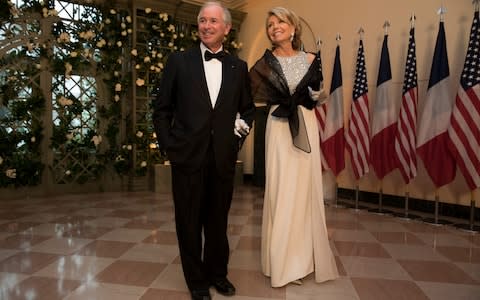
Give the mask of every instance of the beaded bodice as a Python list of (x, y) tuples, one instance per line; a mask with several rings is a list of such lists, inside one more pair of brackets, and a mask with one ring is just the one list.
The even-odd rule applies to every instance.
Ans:
[(298, 84), (308, 71), (310, 65), (307, 58), (307, 54), (303, 51), (299, 51), (296, 55), (292, 56), (284, 57), (276, 56), (276, 57), (280, 64), (283, 72), (287, 81), (290, 92), (290, 94), (293, 94)]

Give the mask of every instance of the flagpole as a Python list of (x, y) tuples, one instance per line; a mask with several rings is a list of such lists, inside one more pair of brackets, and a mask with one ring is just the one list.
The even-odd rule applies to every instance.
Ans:
[(355, 211), (359, 211), (359, 204), (358, 206), (359, 198), (359, 186), (358, 179), (356, 183), (355, 196), (355, 205), (354, 209)]
[(342, 205), (339, 205), (338, 202), (338, 179), (339, 178), (335, 177), (335, 190), (334, 203), (334, 207), (337, 208), (343, 208), (346, 206)]
[(455, 224), (455, 227), (457, 227), (468, 232), (472, 233), (479, 232), (480, 230), (480, 226), (476, 225), (475, 224), (475, 211), (476, 207), (475, 196), (475, 191), (477, 190), (472, 190), (470, 194), (471, 199), (470, 204), (470, 213), (469, 224), (465, 224), (463, 223), (459, 224)]
[(423, 221), (430, 224), (439, 226), (442, 225), (452, 224), (452, 222), (438, 218), (439, 212), (439, 190), (438, 186), (435, 190), (435, 194), (434, 211), (434, 218), (427, 218), (423, 219)]
[(407, 220), (418, 219), (421, 217), (417, 215), (411, 215), (409, 212), (409, 191), (410, 183), (407, 183), (405, 187), (405, 199), (404, 204), (405, 202), (404, 208), (404, 212), (402, 215), (401, 213), (395, 214), (394, 215), (402, 219)]
[[(368, 211), (383, 215), (383, 214), (388, 213), (392, 213), (390, 212), (384, 212), (383, 209), (383, 178), (381, 178), (379, 184), (379, 193), (378, 208), (376, 209), (369, 209)], [(385, 20), (385, 21), (382, 27), (383, 27), (385, 36), (388, 36), (388, 31), (390, 26), (390, 22), (387, 20)]]

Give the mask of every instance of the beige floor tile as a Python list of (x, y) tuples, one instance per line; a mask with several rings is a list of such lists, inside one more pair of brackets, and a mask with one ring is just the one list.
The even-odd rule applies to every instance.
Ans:
[(387, 258), (383, 259), (379, 258), (359, 257), (355, 256), (342, 256), (340, 258), (348, 276), (350, 277), (373, 278), (379, 278), (401, 280), (412, 280), (409, 274), (395, 261), (397, 260)]
[(330, 228), (329, 230), (331, 239), (338, 241), (361, 242), (377, 242), (377, 241), (373, 235), (369, 231), (363, 230), (350, 230), (334, 228)]
[(389, 217), (387, 220), (373, 221), (362, 221), (362, 224), (366, 230), (378, 232), (403, 232), (407, 230), (402, 224), (393, 221), (393, 217)]
[(95, 240), (90, 243), (79, 250), (76, 254), (86, 256), (92, 256), (112, 258), (118, 258), (135, 245), (135, 243), (114, 241), (109, 241)]
[(167, 266), (157, 278), (152, 283), (149, 287), (161, 290), (170, 290), (184, 292), (188, 292), (188, 288), (185, 281), (181, 264), (172, 264)]
[(15, 289), (9, 290), (6, 299), (11, 300), (23, 300), (27, 299), (46, 300), (61, 300), (77, 288), (81, 282), (72, 280), (41, 277), (35, 277), (30, 277), (20, 282)]
[(480, 299), (480, 285), (467, 285), (455, 284), (441, 283), (421, 282), (417, 282), (418, 285), (422, 290), (430, 299), (441, 300), (450, 300), (454, 299), (471, 300), (475, 300)]
[(261, 263), (260, 252), (256, 250), (235, 250), (230, 256), (229, 267), (236, 269), (249, 270), (257, 271), (261, 272)]
[(58, 238), (54, 237), (49, 239), (35, 245), (31, 248), (33, 252), (34, 251), (48, 253), (52, 253), (62, 255), (68, 255), (72, 254), (76, 252), (92, 241), (91, 239), (75, 238)]
[(34, 252), (19, 252), (0, 262), (0, 272), (15, 273), (32, 274), (57, 260), (59, 256), (55, 254), (40, 253)]
[(322, 299), (329, 300), (327, 299), (344, 300), (354, 300), (359, 299), (356, 291), (349, 278), (339, 278), (335, 280), (319, 283), (315, 283), (313, 274), (307, 277), (307, 281), (304, 278), (302, 286), (290, 285), (287, 286), (286, 299), (291, 300), (315, 300)]
[(240, 234), (243, 236), (248, 236), (261, 237), (261, 225), (258, 225), (248, 224), (239, 228), (242, 228), (242, 230)]
[(116, 284), (140, 286), (147, 287), (153, 282), (166, 266), (166, 264), (158, 263), (145, 262), (131, 261), (117, 260), (101, 272), (95, 277), (95, 280), (100, 282)]
[(157, 229), (164, 224), (165, 224), (165, 221), (156, 221), (150, 220), (145, 217), (140, 217), (134, 219), (127, 223), (123, 226), (124, 228), (135, 229), (142, 229), (155, 230)]
[(97, 218), (86, 222), (86, 225), (101, 227), (110, 228), (117, 228), (123, 226), (129, 222), (130, 222), (130, 219), (113, 217), (99, 217)]
[(450, 261), (455, 262), (466, 262), (474, 264), (480, 264), (480, 248), (468, 247), (441, 246), (437, 246), (436, 251), (440, 252), (443, 256), (447, 257)]
[(376, 243), (356, 242), (339, 241), (335, 241), (334, 244), (339, 256), (357, 256), (370, 257), (387, 258), (391, 257), (387, 251), (381, 245)]
[[(4, 260), (11, 256), (12, 256), (20, 252), (20, 250), (10, 249), (0, 249), (0, 263)], [(0, 270), (1, 273), (3, 271), (1, 270)]]
[(235, 249), (238, 250), (260, 250), (261, 244), (261, 237), (253, 236), (241, 236), (239, 241)]
[(142, 241), (150, 235), (152, 231), (151, 230), (141, 229), (118, 228), (114, 229), (101, 236), (97, 239), (102, 240), (118, 241), (127, 242), (132, 242), (137, 243)]
[(407, 245), (399, 244), (381, 244), (393, 258), (400, 259), (425, 260), (429, 261), (433, 260), (440, 261), (445, 261), (448, 259), (440, 253), (434, 249), (428, 246)]
[(98, 217), (102, 217), (108, 214), (113, 211), (113, 209), (99, 208), (92, 208), (88, 207), (88, 208), (81, 209), (76, 211), (77, 216), (78, 215), (93, 216)]
[(0, 272), (0, 299), (8, 299), (7, 295), (16, 288), (16, 285), (25, 279), (29, 277), (30, 276), (22, 274), (16, 273), (12, 273)]
[(178, 243), (176, 232), (168, 231), (153, 230), (150, 235), (141, 242), (146, 243), (151, 243), (165, 245), (177, 245)]
[(28, 234), (16, 234), (11, 236), (5, 237), (4, 239), (0, 239), (0, 249), (8, 249), (29, 250), (33, 246), (46, 240), (50, 238), (49, 236), (45, 236)]
[(285, 299), (286, 287), (278, 288), (272, 288), (270, 284), (270, 279), (258, 271), (244, 270), (234, 269), (230, 268), (228, 277), (235, 286), (237, 291), (235, 295), (241, 296), (258, 297), (280, 299)]
[(421, 233), (417, 233), (416, 236), (423, 240), (425, 244), (433, 247), (444, 246), (472, 247), (472, 244), (461, 236), (449, 233), (437, 233), (431, 234)]
[(0, 225), (0, 232), (9, 233), (18, 233), (27, 230), (40, 224), (39, 222), (25, 222), (9, 221), (11, 222), (4, 223)]
[(394, 300), (398, 299), (407, 300), (413, 299), (418, 300), (427, 300), (429, 299), (424, 293), (413, 281), (380, 279), (358, 278), (352, 278), (351, 280), (360, 298), (360, 299), (377, 300)]
[(184, 292), (168, 290), (150, 289), (148, 289), (144, 295), (139, 299), (142, 300), (156, 300), (160, 299), (165, 300), (190, 300), (191, 298), (190, 293), (188, 292)]
[(441, 283), (475, 284), (477, 283), (470, 276), (457, 266), (451, 262), (431, 261), (399, 260), (400, 265), (407, 271), (414, 280), (419, 281), (425, 281)]
[(144, 294), (147, 289), (144, 287), (110, 284), (92, 281), (84, 283), (80, 286), (68, 296), (63, 300), (85, 300), (89, 299), (102, 300), (138, 300)]
[(415, 234), (408, 232), (402, 231), (404, 232), (372, 232), (372, 234), (379, 242), (384, 243), (394, 244), (417, 245), (424, 245), (424, 242), (415, 235)]
[(165, 263), (167, 264), (172, 263), (175, 258), (179, 255), (179, 251), (178, 246), (174, 245), (168, 245), (150, 244), (142, 243), (134, 246), (124, 253), (120, 258), (121, 260), (140, 261), (160, 263)]
[(50, 277), (61, 279), (65, 279), (76, 280), (84, 282), (90, 281), (101, 271), (115, 261), (114, 259), (89, 256), (71, 255), (73, 256), (63, 256), (53, 263), (38, 271), (34, 274), (35, 276)]

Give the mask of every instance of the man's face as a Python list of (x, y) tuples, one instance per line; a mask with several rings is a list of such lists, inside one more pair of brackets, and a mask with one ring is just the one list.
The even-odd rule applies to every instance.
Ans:
[(198, 23), (199, 36), (204, 45), (212, 51), (217, 51), (222, 44), (224, 38), (229, 32), (231, 28), (231, 24), (226, 24), (223, 17), (223, 9), (218, 6), (209, 6), (205, 8), (200, 12)]

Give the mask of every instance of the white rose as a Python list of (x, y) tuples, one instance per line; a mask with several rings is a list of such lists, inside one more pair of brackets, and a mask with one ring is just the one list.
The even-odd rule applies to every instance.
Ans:
[(120, 92), (122, 89), (122, 85), (119, 83), (118, 82), (115, 86), (115, 90), (116, 92)]
[(117, 93), (114, 97), (115, 102), (118, 102), (120, 99), (120, 97)]
[(16, 169), (7, 169), (5, 173), (7, 177), (14, 179), (16, 178)]
[(126, 19), (127, 22), (130, 23), (132, 22), (132, 20), (131, 16), (127, 16)]
[(152, 10), (152, 9), (147, 7), (146, 9), (145, 7), (145, 11), (148, 15)]
[(147, 162), (146, 161), (142, 161), (140, 165), (142, 167), (146, 167), (147, 166)]
[(141, 131), (137, 131), (136, 136), (140, 138), (143, 136), (143, 132)]
[(143, 86), (145, 84), (145, 80), (144, 80), (140, 78), (139, 77), (136, 81), (136, 85), (139, 86)]
[(100, 136), (94, 135), (96, 136), (93, 136), (91, 140), (95, 145), (95, 146), (99, 145), (102, 141), (102, 137)]
[(138, 54), (138, 53), (137, 49), (133, 49), (132, 48), (131, 53), (133, 56), (137, 56)]

